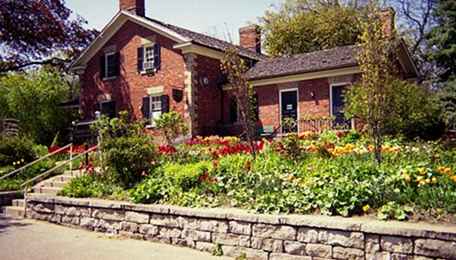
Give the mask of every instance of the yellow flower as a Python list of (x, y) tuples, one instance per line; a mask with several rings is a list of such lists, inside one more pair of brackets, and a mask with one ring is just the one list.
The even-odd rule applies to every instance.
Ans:
[(411, 180), (411, 176), (410, 175), (405, 173), (404, 175), (403, 173), (403, 177), (406, 182), (410, 182)]
[(437, 178), (436, 177), (432, 177), (432, 179), (431, 179), (433, 184), (437, 183)]
[(370, 209), (370, 207), (367, 203), (366, 205), (362, 207), (363, 212), (367, 213)]
[(425, 180), (426, 184), (430, 184), (431, 183), (431, 179), (427, 179)]

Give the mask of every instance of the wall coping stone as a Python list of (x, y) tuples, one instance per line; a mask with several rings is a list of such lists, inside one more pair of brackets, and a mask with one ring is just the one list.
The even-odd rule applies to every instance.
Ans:
[(166, 205), (153, 205), (135, 204), (127, 202), (113, 201), (94, 199), (78, 199), (37, 194), (29, 194), (27, 201), (49, 204), (57, 204), (112, 209), (120, 209), (128, 211), (184, 216), (220, 220), (234, 220), (249, 223), (256, 223), (278, 225), (285, 225), (302, 227), (306, 226), (316, 228), (341, 230), (350, 231), (358, 231), (380, 235), (394, 235), (406, 237), (417, 237), (452, 241), (456, 241), (456, 225), (444, 224), (439, 225), (424, 223), (413, 223), (394, 221), (385, 222), (368, 218), (358, 217), (346, 218), (334, 216), (306, 215), (270, 215), (249, 213), (248, 211), (240, 209), (220, 208), (189, 208)]

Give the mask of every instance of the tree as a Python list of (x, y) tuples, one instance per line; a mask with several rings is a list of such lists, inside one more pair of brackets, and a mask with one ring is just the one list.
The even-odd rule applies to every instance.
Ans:
[(454, 81), (448, 81), (445, 85), (441, 90), (439, 94), (440, 102), (441, 107), (443, 112), (443, 119), (445, 123), (449, 129), (456, 129), (456, 80), (452, 80)]
[(23, 0), (19, 1), (11, 0), (0, 0), (0, 39), (2, 51), (0, 53), (0, 73), (12, 71), (18, 71), (33, 65), (45, 65), (64, 66), (67, 62), (72, 60), (75, 56), (93, 40), (97, 32), (94, 30), (87, 30), (82, 27), (87, 23), (79, 16), (74, 17), (72, 11), (66, 7), (63, 0), (44, 1), (38, 0)]
[(240, 116), (239, 118), (247, 140), (254, 155), (256, 154), (256, 147), (255, 143), (257, 118), (256, 113), (256, 103), (253, 86), (248, 81), (245, 75), (248, 69), (245, 61), (240, 58), (237, 48), (230, 48), (226, 50), (221, 66), (222, 70), (228, 77), (228, 81), (233, 88), (233, 93), (237, 103)]
[(410, 52), (414, 59), (421, 73), (422, 80), (428, 80), (434, 78), (437, 72), (433, 62), (429, 60), (429, 54), (432, 50), (428, 43), (427, 35), (435, 25), (435, 20), (434, 11), (437, 4), (437, 0), (388, 0), (387, 3), (394, 7), (397, 12), (399, 26), (398, 31), (401, 37), (408, 43)]
[(360, 52), (358, 57), (358, 61), (362, 76), (361, 81), (358, 86), (353, 87), (350, 91), (354, 98), (351, 98), (349, 93), (347, 112), (348, 116), (356, 116), (366, 123), (370, 134), (373, 140), (375, 149), (375, 156), (378, 163), (382, 161), (381, 152), (381, 147), (385, 130), (385, 122), (388, 117), (390, 99), (394, 90), (392, 82), (394, 79), (394, 72), (392, 59), (392, 55), (394, 48), (394, 34), (390, 36), (384, 33), (383, 24), (378, 6), (374, 1), (367, 6), (365, 15), (358, 20), (362, 30), (360, 37)]
[(13, 73), (0, 78), (0, 118), (8, 117), (18, 119), (21, 132), (30, 137), (35, 141), (42, 144), (50, 144), (56, 134), (71, 122), (72, 117), (66, 113), (59, 105), (61, 103), (67, 100), (69, 92), (69, 87), (65, 81), (57, 71), (42, 69), (40, 70), (27, 73)]
[(264, 42), (266, 50), (272, 56), (290, 55), (326, 49), (338, 46), (350, 45), (356, 43), (359, 35), (361, 31), (357, 21), (359, 14), (357, 1), (315, 0), (289, 0), (277, 10), (267, 11), (261, 19), (262, 28), (265, 38)]
[(437, 22), (437, 26), (432, 29), (428, 36), (430, 46), (435, 50), (430, 55), (430, 59), (436, 62), (444, 71), (440, 76), (443, 81), (450, 79), (452, 77), (456, 77), (456, 1), (452, 0), (440, 0), (437, 5), (435, 12)]

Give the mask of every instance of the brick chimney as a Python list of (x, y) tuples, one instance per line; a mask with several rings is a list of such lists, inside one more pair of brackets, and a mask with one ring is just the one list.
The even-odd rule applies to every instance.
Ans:
[(261, 53), (261, 30), (259, 26), (257, 25), (252, 25), (244, 27), (243, 27), (239, 29), (240, 41), (240, 45), (241, 47), (249, 49), (257, 53)]
[(119, 0), (119, 6), (121, 11), (127, 11), (132, 13), (136, 15), (144, 17), (145, 15), (145, 0)]
[(380, 19), (382, 20), (383, 24), (383, 28), (384, 32), (387, 37), (393, 37), (393, 36), (395, 29), (395, 10), (391, 7), (390, 7), (380, 11)]

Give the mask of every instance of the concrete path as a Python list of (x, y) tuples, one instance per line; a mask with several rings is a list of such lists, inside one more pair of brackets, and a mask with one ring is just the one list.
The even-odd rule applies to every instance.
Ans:
[(170, 245), (151, 243), (151, 242), (109, 237), (98, 233), (75, 229), (60, 226), (31, 220), (21, 220), (6, 218), (0, 214), (0, 260), (58, 260), (62, 259), (71, 260), (81, 260), (85, 259), (89, 260), (102, 260), (106, 259), (113, 260), (121, 260), (126, 259), (141, 260), (145, 259), (164, 260), (226, 260), (229, 258), (219, 257), (214, 257), (209, 254), (186, 248), (175, 247)]

